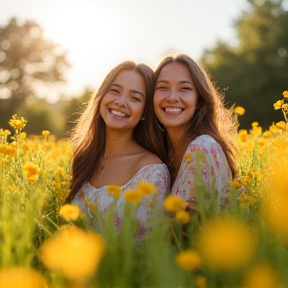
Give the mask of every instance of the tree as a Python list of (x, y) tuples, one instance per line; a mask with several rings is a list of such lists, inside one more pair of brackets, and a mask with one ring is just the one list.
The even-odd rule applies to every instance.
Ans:
[(231, 105), (235, 103), (246, 108), (246, 113), (240, 121), (242, 129), (251, 127), (251, 122), (258, 121), (260, 125), (267, 129), (272, 122), (282, 120), (281, 115), (273, 110), (273, 103), (281, 97), (283, 91), (288, 89), (288, 80), (287, 76), (288, 66), (288, 12), (283, 9), (283, 0), (271, 0), (261, 1), (249, 0), (251, 6), (249, 11), (244, 12), (234, 23), (238, 38), (237, 44), (233, 46), (228, 43), (218, 42), (213, 49), (205, 51), (202, 58), (202, 63), (208, 70), (214, 78), (218, 87), (225, 90), (225, 95), (226, 99)]
[[(28, 21), (22, 25), (18, 25), (16, 19), (11, 19), (7, 26), (0, 28), (0, 115), (0, 123), (10, 117), (17, 106), (22, 105), (25, 99), (37, 96), (37, 89), (46, 83), (52, 83), (64, 81), (63, 72), (69, 65), (66, 59), (66, 53), (61, 46), (54, 43), (43, 38), (43, 31), (39, 25), (32, 21)], [(1, 118), (5, 115), (5, 119)]]

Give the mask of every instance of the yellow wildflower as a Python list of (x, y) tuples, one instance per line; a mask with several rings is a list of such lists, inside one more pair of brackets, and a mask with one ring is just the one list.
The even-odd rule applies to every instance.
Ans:
[(47, 136), (50, 135), (50, 131), (44, 130), (43, 129), (42, 134), (43, 136)]
[(147, 196), (153, 194), (157, 192), (157, 189), (154, 184), (153, 184), (149, 182), (145, 182), (140, 180), (138, 183), (137, 188), (143, 196)]
[(255, 266), (246, 274), (246, 276), (242, 288), (246, 288), (265, 287), (280, 287), (280, 285), (277, 274), (276, 273), (268, 264), (259, 264)]
[(272, 136), (272, 132), (270, 131), (266, 131), (263, 133), (263, 137), (268, 138), (270, 138)]
[(177, 255), (175, 260), (178, 266), (182, 268), (183, 270), (188, 271), (192, 271), (199, 267), (201, 263), (201, 257), (199, 253), (196, 251), (191, 249), (189, 250), (183, 251), (181, 252)]
[(230, 182), (231, 187), (233, 187), (237, 189), (241, 187), (242, 185), (242, 183), (235, 178), (234, 177), (233, 181)]
[(164, 206), (167, 211), (173, 212), (177, 212), (181, 210), (185, 210), (186, 207), (186, 203), (181, 197), (173, 195), (168, 195), (164, 201)]
[(94, 232), (87, 232), (75, 226), (70, 226), (65, 227), (48, 240), (41, 246), (39, 251), (40, 257), (46, 267), (51, 270), (58, 270), (67, 278), (71, 280), (82, 280), (94, 274), (96, 271), (104, 254), (105, 248), (105, 244), (103, 238), (98, 234)]
[(125, 191), (124, 190), (123, 196), (122, 194), (123, 199), (132, 204), (137, 206), (140, 203), (143, 196), (143, 194), (137, 189), (130, 189)]
[(283, 104), (284, 104), (284, 101), (283, 100), (279, 100), (273, 104), (275, 110), (281, 109)]
[(12, 116), (12, 119), (10, 119), (9, 123), (14, 129), (18, 130), (22, 130), (26, 125), (27, 121), (26, 119), (22, 117), (18, 117), (17, 114), (16, 114)]
[(190, 219), (190, 214), (184, 210), (179, 210), (181, 211), (176, 212), (175, 218), (180, 221), (184, 224), (185, 224), (189, 223)]
[(286, 126), (286, 123), (284, 121), (280, 121), (275, 124), (277, 128), (282, 129), (280, 130), (285, 130)]
[(288, 112), (288, 104), (286, 103), (282, 105), (282, 109), (287, 112)]
[(5, 133), (3, 134), (7, 136), (12, 134), (11, 133), (9, 130), (8, 130), (6, 128), (3, 132)]
[(218, 217), (211, 220), (205, 225), (199, 234), (197, 239), (197, 243), (200, 252), (206, 265), (212, 269), (217, 270), (228, 270), (237, 268), (242, 266), (249, 262), (253, 254), (255, 245), (255, 241), (250, 229), (240, 221), (227, 216), (225, 217)]
[(288, 98), (288, 91), (284, 91), (283, 94), (284, 97), (287, 98)]
[(60, 208), (59, 215), (65, 219), (67, 221), (74, 221), (78, 219), (81, 211), (80, 209), (77, 205), (73, 204), (66, 204)]
[(48, 288), (48, 286), (46, 282), (39, 272), (31, 268), (17, 267), (12, 267), (10, 268), (5, 268), (0, 270), (0, 287), (7, 288), (5, 287), (14, 288)]
[(258, 127), (259, 125), (259, 123), (257, 122), (252, 122), (252, 127)]
[(12, 157), (16, 156), (16, 147), (10, 144), (3, 144), (5, 145), (0, 145), (0, 153), (4, 154), (5, 155), (11, 156)]
[(116, 185), (108, 185), (107, 188), (107, 193), (114, 197), (116, 199), (118, 199), (120, 197), (121, 187)]
[(288, 165), (285, 159), (276, 159), (277, 163), (271, 164), (271, 174), (267, 174), (267, 178), (269, 178), (269, 185), (267, 185), (266, 190), (265, 197), (263, 197), (262, 216), (265, 220), (268, 227), (278, 235), (288, 240), (288, 215), (287, 211), (288, 195), (288, 180), (287, 175)]
[(37, 165), (32, 162), (27, 162), (23, 167), (23, 171), (25, 172), (26, 176), (29, 181), (35, 182), (37, 181), (41, 170), (40, 169)]
[(237, 106), (236, 108), (235, 106), (234, 113), (235, 113), (239, 115), (243, 115), (245, 113), (245, 109), (243, 107), (239, 106)]

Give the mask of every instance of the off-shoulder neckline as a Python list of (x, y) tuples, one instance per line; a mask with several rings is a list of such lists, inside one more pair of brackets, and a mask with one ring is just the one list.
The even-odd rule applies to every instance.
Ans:
[[(162, 166), (166, 166), (166, 164), (164, 163), (157, 163), (155, 164), (151, 164), (143, 166), (140, 170), (138, 170), (136, 174), (126, 183), (124, 185), (120, 186), (118, 186), (122, 189), (130, 184), (135, 177), (143, 171), (141, 170), (143, 170), (148, 167), (153, 166), (158, 166), (158, 165)], [(98, 190), (102, 190), (110, 185), (105, 185), (100, 187), (96, 187), (92, 185), (88, 180), (86, 183), (89, 187), (94, 189), (98, 191)]]

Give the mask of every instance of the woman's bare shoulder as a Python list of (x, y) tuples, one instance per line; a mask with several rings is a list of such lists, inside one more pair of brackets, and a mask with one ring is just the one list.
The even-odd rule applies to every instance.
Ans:
[(137, 163), (141, 168), (148, 165), (157, 164), (161, 164), (163, 163), (160, 158), (156, 155), (148, 151), (144, 151), (146, 152), (141, 153), (141, 155), (139, 155), (139, 159), (138, 159)]

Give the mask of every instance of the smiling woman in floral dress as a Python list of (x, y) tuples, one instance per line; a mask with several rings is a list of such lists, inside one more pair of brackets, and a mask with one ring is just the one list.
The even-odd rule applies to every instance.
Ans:
[(167, 162), (171, 177), (171, 194), (179, 196), (186, 200), (190, 209), (197, 210), (197, 199), (200, 193), (211, 193), (215, 189), (218, 193), (218, 206), (227, 202), (227, 193), (229, 189), (229, 183), (237, 171), (235, 161), (235, 148), (232, 140), (237, 127), (231, 119), (230, 114), (225, 108), (220, 96), (214, 87), (206, 72), (197, 65), (189, 56), (183, 54), (177, 56), (165, 58), (159, 65), (154, 74), (154, 108), (156, 116), (164, 130), (164, 137), (169, 155)]
[[(162, 200), (168, 192), (170, 183), (169, 172), (166, 165), (162, 163), (162, 152), (161, 137), (159, 133), (153, 108), (153, 85), (152, 81), (153, 73), (152, 69), (145, 65), (127, 61), (115, 67), (106, 77), (98, 91), (92, 96), (86, 109), (82, 115), (72, 135), (73, 155), (71, 189), (67, 201), (78, 205), (86, 214), (92, 226), (96, 227), (97, 216), (92, 214), (87, 203), (97, 206), (99, 213), (104, 213), (112, 202), (114, 198), (106, 190), (111, 185), (120, 186), (121, 192), (116, 204), (117, 210), (114, 223), (117, 227), (121, 226), (124, 203), (123, 194), (126, 190), (135, 188), (140, 180), (154, 184), (158, 191), (157, 199)], [(150, 209), (149, 201), (142, 201), (136, 212), (136, 216), (139, 222), (139, 233), (145, 234), (145, 226), (150, 214)]]

